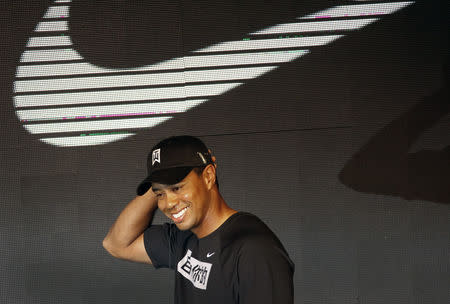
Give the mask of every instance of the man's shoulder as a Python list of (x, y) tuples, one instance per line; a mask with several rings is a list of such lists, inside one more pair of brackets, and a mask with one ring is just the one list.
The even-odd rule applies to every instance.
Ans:
[(253, 214), (246, 212), (241, 211), (232, 215), (227, 221), (227, 225), (224, 230), (225, 233), (239, 233), (243, 237), (249, 237), (261, 234), (268, 233), (272, 233), (268, 227), (260, 218)]
[(282, 265), (286, 266), (293, 271), (294, 265), (282, 243), (271, 229), (261, 219), (254, 215), (249, 213), (242, 213), (238, 219), (239, 225), (236, 225), (238, 229), (234, 235), (234, 245), (230, 246), (237, 251), (235, 253), (240, 262), (248, 266), (242, 266), (244, 269), (253, 265), (259, 265), (265, 263), (277, 265)]
[(246, 212), (238, 212), (231, 217), (229, 223), (223, 233), (223, 240), (240, 248), (246, 249), (265, 246), (269, 243), (280, 245), (279, 240), (269, 227), (258, 217), (256, 215)]
[(171, 223), (165, 223), (158, 225), (152, 225), (147, 228), (144, 233), (144, 240), (149, 242), (155, 240), (161, 240), (165, 242), (169, 241), (175, 245), (180, 245), (184, 243), (193, 238), (194, 234), (188, 230), (179, 230), (175, 224)]

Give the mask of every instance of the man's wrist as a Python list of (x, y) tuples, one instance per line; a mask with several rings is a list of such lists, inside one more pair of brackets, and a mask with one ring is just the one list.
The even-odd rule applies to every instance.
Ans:
[(151, 204), (152, 210), (153, 210), (157, 209), (158, 205), (158, 202), (156, 194), (153, 191), (151, 187), (148, 191), (141, 196), (137, 196), (146, 201), (147, 201), (148, 204)]

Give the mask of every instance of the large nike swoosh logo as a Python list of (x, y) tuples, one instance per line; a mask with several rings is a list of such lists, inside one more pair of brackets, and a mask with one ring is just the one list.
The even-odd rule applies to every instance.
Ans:
[(106, 144), (131, 136), (141, 129), (149, 129), (239, 86), (250, 80), (265, 74), (310, 52), (312, 48), (329, 44), (351, 32), (362, 28), (413, 3), (412, 1), (341, 5), (298, 18), (290, 23), (279, 24), (248, 34), (239, 41), (226, 41), (193, 51), (185, 56), (138, 68), (110, 69), (96, 66), (86, 61), (73, 47), (71, 38), (68, 34), (68, 20), (71, 0), (55, 0), (36, 27), (21, 57), (14, 84), (14, 102), (17, 116), (27, 131), (38, 136), (41, 141), (52, 145), (66, 147)]

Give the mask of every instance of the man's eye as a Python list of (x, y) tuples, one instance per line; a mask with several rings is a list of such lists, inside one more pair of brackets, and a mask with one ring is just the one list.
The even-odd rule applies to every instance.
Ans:
[(172, 190), (176, 192), (177, 191), (181, 189), (181, 187), (173, 187)]

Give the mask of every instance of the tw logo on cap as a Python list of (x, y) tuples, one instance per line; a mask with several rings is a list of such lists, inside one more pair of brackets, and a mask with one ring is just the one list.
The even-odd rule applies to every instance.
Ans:
[(161, 163), (160, 156), (160, 149), (157, 149), (152, 152), (152, 167), (155, 163), (156, 162)]

